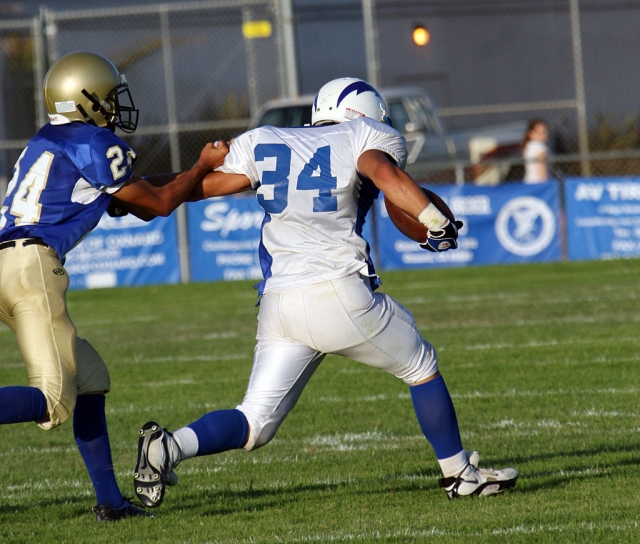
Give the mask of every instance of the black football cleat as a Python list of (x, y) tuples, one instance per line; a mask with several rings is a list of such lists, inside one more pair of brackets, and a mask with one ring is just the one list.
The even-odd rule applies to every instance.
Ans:
[(112, 522), (131, 517), (154, 517), (153, 513), (151, 513), (130, 503), (128, 499), (125, 499), (124, 505), (118, 508), (108, 505), (98, 505), (93, 507), (92, 510), (96, 515), (97, 521)]

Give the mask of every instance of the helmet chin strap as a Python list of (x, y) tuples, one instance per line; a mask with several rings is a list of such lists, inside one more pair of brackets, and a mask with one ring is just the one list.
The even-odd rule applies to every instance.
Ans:
[[(94, 112), (99, 112), (105, 120), (107, 128), (114, 132), (117, 127), (127, 133), (132, 133), (136, 130), (138, 110), (135, 107), (126, 83), (122, 83), (113, 89), (102, 103), (84, 89), (80, 92), (92, 103)], [(118, 95), (126, 92), (131, 106), (123, 106), (119, 104)], [(78, 103), (77, 107), (87, 122), (96, 125), (98, 124), (90, 118), (86, 111)], [(123, 120), (122, 115), (123, 111), (129, 115), (128, 120)], [(112, 105), (106, 100), (114, 100)], [(113, 107), (114, 111), (110, 111)]]
[[(109, 118), (113, 118), (113, 114), (109, 113), (99, 101), (97, 100), (84, 89), (80, 92), (93, 104), (93, 110), (100, 113), (104, 118), (108, 126), (110, 126)], [(89, 123), (96, 125), (95, 121), (89, 117), (84, 109), (81, 105), (77, 105), (78, 109), (88, 122)]]
[(87, 114), (85, 109), (79, 104), (76, 104), (77, 109), (80, 111), (81, 115), (85, 118), (85, 123), (86, 121), (89, 125), (90, 124), (96, 125), (95, 121)]

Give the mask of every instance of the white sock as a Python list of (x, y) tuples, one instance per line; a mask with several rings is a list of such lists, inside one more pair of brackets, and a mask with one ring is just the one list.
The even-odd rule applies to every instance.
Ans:
[(182, 460), (194, 457), (197, 455), (199, 444), (196, 433), (190, 427), (183, 427), (174, 432), (173, 436), (181, 450), (182, 454)]
[(445, 459), (438, 459), (444, 477), (456, 477), (464, 470), (468, 463), (467, 455), (464, 449), (457, 454)]

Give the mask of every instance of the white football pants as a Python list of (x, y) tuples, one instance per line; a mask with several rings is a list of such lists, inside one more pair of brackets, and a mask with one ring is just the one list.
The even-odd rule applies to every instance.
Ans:
[(294, 289), (268, 292), (262, 297), (258, 317), (257, 344), (255, 348), (253, 365), (244, 401), (237, 407), (247, 418), (251, 432), (244, 448), (248, 451), (263, 446), (273, 438), (281, 424), (297, 402), (304, 388), (326, 354), (337, 354), (389, 372), (410, 385), (437, 373), (437, 355), (432, 345), (421, 337), (411, 313), (386, 294), (371, 292), (368, 278), (354, 274), (343, 278)]

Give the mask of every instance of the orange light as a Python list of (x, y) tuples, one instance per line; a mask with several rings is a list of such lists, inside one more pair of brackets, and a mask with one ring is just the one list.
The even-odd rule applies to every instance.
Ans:
[(424, 46), (429, 42), (430, 38), (430, 33), (423, 25), (419, 25), (414, 28), (413, 33), (413, 40), (416, 45), (420, 46)]

